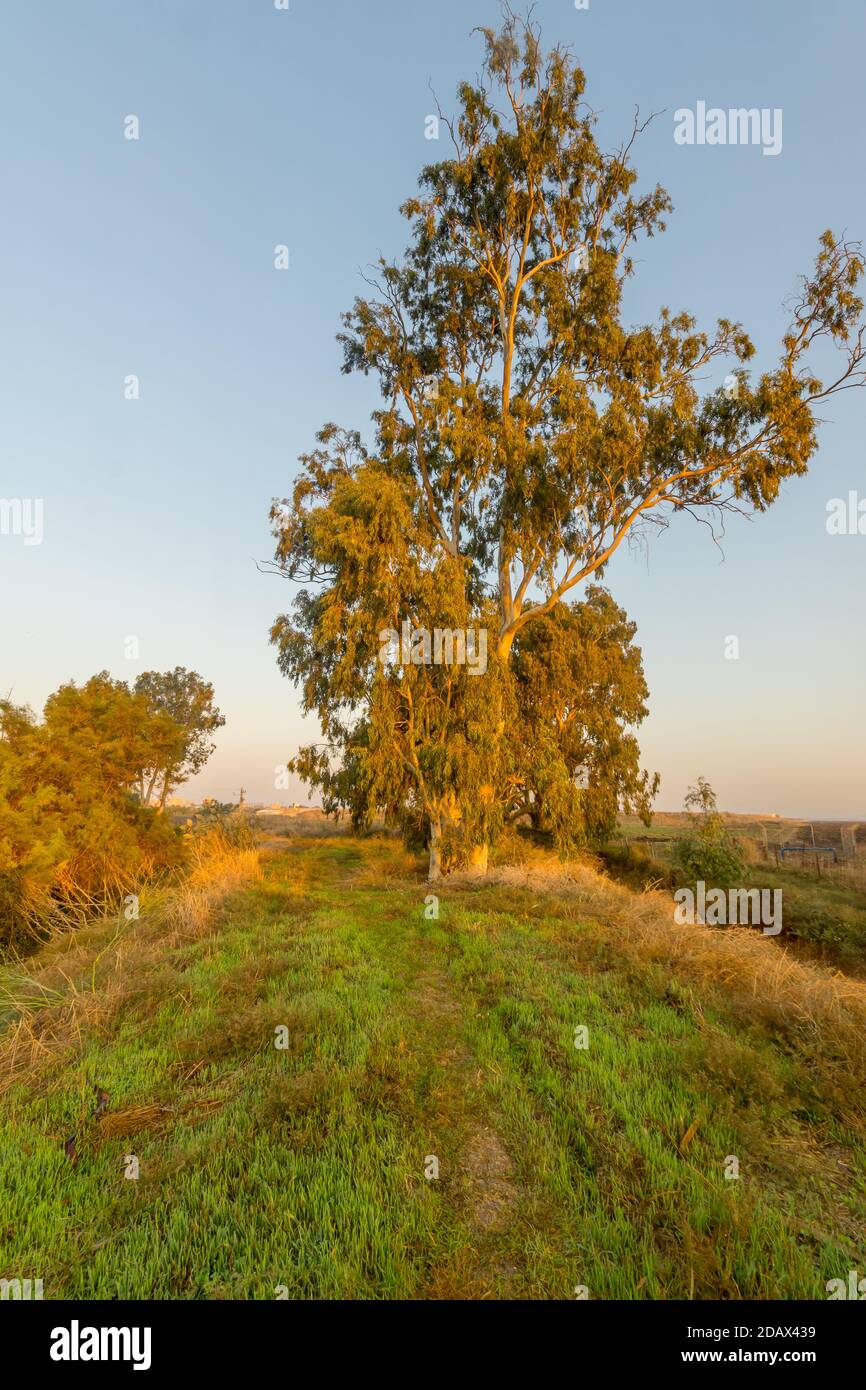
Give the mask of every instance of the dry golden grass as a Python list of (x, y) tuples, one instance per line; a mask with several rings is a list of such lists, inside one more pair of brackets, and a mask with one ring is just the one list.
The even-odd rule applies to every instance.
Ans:
[(128, 1107), (122, 1110), (106, 1112), (97, 1122), (95, 1133), (99, 1143), (119, 1138), (130, 1138), (145, 1132), (157, 1134), (183, 1118), (188, 1124), (197, 1118), (202, 1119), (211, 1114), (225, 1104), (226, 1097), (214, 1096), (198, 1098), (177, 1106), (149, 1104)]
[(81, 1047), (85, 1035), (109, 1019), (161, 969), (167, 952), (186, 941), (202, 936), (208, 930), (220, 905), (233, 893), (262, 876), (257, 849), (233, 849), (219, 842), (205, 841), (193, 847), (189, 872), (171, 888), (142, 890), (138, 919), (126, 921), (123, 914), (101, 917), (72, 932), (67, 931), (42, 947), (32, 964), (22, 960), (0, 973), (0, 1020), (9, 1015), (0, 1043), (0, 1095), (19, 1079), (44, 1075), (58, 1053)]
[[(810, 1053), (814, 1068), (843, 1084), (848, 1094), (862, 1084), (866, 1103), (866, 984), (820, 964), (799, 959), (777, 938), (770, 938), (750, 927), (715, 928), (701, 925), (682, 925), (675, 922), (670, 894), (651, 890), (639, 894), (610, 880), (590, 862), (560, 863), (553, 855), (539, 850), (523, 865), (494, 868), (480, 883), (486, 889), (496, 884), (519, 889), (557, 902), (568, 919), (589, 918), (612, 928), (607, 938), (612, 950), (621, 958), (669, 969), (672, 977), (712, 991), (723, 991), (728, 1005), (740, 1003), (745, 1021), (763, 1024), (788, 1037), (795, 1035), (798, 1051)], [(467, 876), (462, 883), (469, 887), (473, 880)]]

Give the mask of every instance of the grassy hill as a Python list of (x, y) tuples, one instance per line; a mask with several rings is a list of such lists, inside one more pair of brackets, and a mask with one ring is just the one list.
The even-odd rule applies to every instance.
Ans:
[[(866, 980), (866, 854), (861, 842), (852, 858), (842, 841), (843, 822), (806, 822), (725, 813), (723, 818), (744, 859), (749, 886), (782, 890), (785, 943), (796, 948), (802, 957), (817, 960), (841, 969), (844, 973)], [(688, 814), (656, 813), (649, 828), (635, 817), (623, 818), (616, 837), (602, 854), (609, 870), (638, 889), (649, 883), (682, 883), (688, 880), (676, 867), (676, 848), (679, 838), (694, 829)], [(836, 848), (838, 863), (829, 856), (806, 855), (776, 862), (773, 848), (783, 844), (810, 843), (813, 829), (816, 843)], [(861, 827), (854, 828), (862, 839)]]
[[(563, 871), (550, 857), (441, 886), (438, 919), (424, 916), (427, 889), (417, 864), (391, 840), (333, 837), (288, 839), (264, 855), (262, 873), (247, 854), (168, 901), (145, 902), (137, 923), (101, 922), (44, 948), (21, 969), (1, 972), (0, 1055), (0, 1275), (44, 1279), (45, 1297), (172, 1298), (293, 1298), (573, 1298), (579, 1285), (593, 1298), (823, 1298), (825, 1281), (866, 1267), (864, 1124), (866, 986), (790, 956), (780, 943), (746, 929), (675, 927), (665, 895), (632, 893), (583, 865)], [(95, 1086), (108, 1093), (107, 1109), (95, 1117)], [(76, 1162), (63, 1150), (74, 1130)], [(139, 1179), (124, 1177), (136, 1157)]]

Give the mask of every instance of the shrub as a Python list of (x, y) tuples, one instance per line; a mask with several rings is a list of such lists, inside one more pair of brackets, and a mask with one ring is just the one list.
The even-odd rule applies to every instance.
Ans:
[(197, 813), (186, 822), (187, 833), (196, 840), (207, 839), (214, 849), (241, 850), (254, 849), (259, 842), (258, 829), (251, 815), (240, 806), (224, 803), (208, 798), (203, 801)]
[(682, 837), (676, 844), (676, 861), (691, 882), (702, 881), (715, 887), (726, 888), (733, 886), (742, 878), (743, 861), (734, 842), (726, 838), (714, 838), (699, 834)]
[(701, 881), (714, 887), (725, 888), (733, 886), (741, 879), (744, 868), (742, 853), (728, 830), (723, 817), (718, 813), (715, 793), (707, 780), (699, 776), (696, 787), (690, 787), (684, 801), (685, 808), (692, 813), (693, 832), (681, 838), (677, 843), (674, 857), (690, 882)]
[(147, 761), (160, 755), (176, 736), (170, 720), (149, 710), (145, 700), (103, 672), (82, 686), (66, 685), (48, 699), (41, 723), (28, 710), (0, 701), (0, 946), (16, 948), (121, 902), (126, 894), (139, 891), (144, 882), (183, 861), (183, 838), (161, 814), (138, 803), (133, 790)]

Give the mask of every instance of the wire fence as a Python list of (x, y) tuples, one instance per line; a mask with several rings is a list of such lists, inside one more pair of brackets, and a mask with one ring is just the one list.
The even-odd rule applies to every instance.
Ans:
[[(821, 835), (826, 826), (804, 823), (796, 827), (787, 826), (788, 838), (780, 837), (774, 826), (770, 833), (763, 824), (747, 830), (732, 826), (732, 833), (750, 864), (791, 872), (804, 878), (866, 893), (866, 844), (857, 842), (866, 834), (859, 826), (833, 827), (833, 839)], [(624, 835), (621, 844), (640, 847), (654, 863), (670, 867), (676, 859), (676, 843), (689, 832), (683, 829), (667, 835), (657, 833)], [(798, 838), (791, 838), (792, 831)]]

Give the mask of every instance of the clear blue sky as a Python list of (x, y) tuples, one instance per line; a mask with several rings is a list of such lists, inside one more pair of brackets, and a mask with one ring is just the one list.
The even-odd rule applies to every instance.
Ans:
[[(287, 494), (300, 453), (326, 419), (364, 428), (374, 401), (372, 382), (341, 376), (335, 333), (370, 260), (400, 251), (406, 236), (397, 208), (439, 146), (423, 138), (432, 87), (447, 111), (458, 81), (477, 73), (481, 48), (471, 26), (497, 20), (495, 0), (293, 0), (287, 13), (262, 0), (44, 0), (3, 8), (0, 33), (0, 497), (43, 497), (46, 535), (40, 547), (0, 535), (0, 689), (37, 708), (59, 683), (107, 668), (118, 677), (185, 664), (212, 679), (227, 720), (215, 757), (191, 793), (274, 800), (273, 772), (317, 726), (301, 719), (295, 689), (278, 674), (267, 629), (290, 598), (290, 585), (254, 568), (272, 553), (266, 513), (272, 496)], [(822, 228), (866, 235), (862, 105), (866, 9), (858, 0), (727, 0), (592, 0), (586, 12), (566, 0), (541, 0), (534, 9), (547, 40), (570, 42), (584, 67), (606, 145), (630, 129), (633, 108), (663, 110), (635, 154), (644, 187), (662, 181), (676, 206), (667, 235), (648, 246), (627, 306), (634, 323), (654, 317), (661, 304), (692, 310), (708, 326), (720, 315), (742, 319), (759, 346), (759, 366), (770, 364), (784, 321), (783, 302), (812, 262)], [(866, 537), (827, 535), (826, 501), (866, 487), (863, 446), (866, 392), (849, 392), (831, 403), (810, 477), (790, 483), (768, 516), (729, 524), (724, 563), (702, 528), (683, 517), (643, 555), (623, 553), (606, 581), (639, 626), (653, 709), (642, 735), (645, 764), (663, 774), (659, 808), (678, 808), (688, 782), (708, 775), (726, 808), (866, 818), (863, 601)], [(783, 152), (772, 159), (754, 147), (677, 146), (672, 113), (701, 99), (711, 105), (783, 108)], [(291, 270), (273, 270), (274, 244), (290, 246)], [(127, 375), (140, 376), (140, 400), (123, 400)], [(141, 140), (124, 140), (126, 115), (139, 116)], [(740, 661), (723, 659), (728, 634), (740, 637)], [(141, 661), (124, 658), (126, 636), (139, 637)]]

